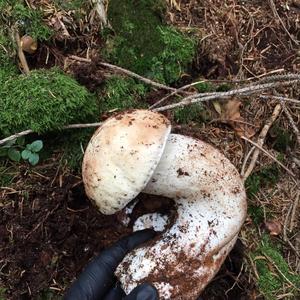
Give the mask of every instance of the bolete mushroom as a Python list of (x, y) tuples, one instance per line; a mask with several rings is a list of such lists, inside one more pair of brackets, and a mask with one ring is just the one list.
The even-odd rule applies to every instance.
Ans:
[[(246, 200), (244, 186), (237, 171), (227, 158), (216, 149), (203, 141), (177, 134), (170, 134), (170, 121), (161, 114), (145, 110), (134, 110), (111, 117), (95, 132), (88, 145), (84, 156), (82, 174), (86, 192), (89, 198), (95, 202), (101, 212), (105, 214), (112, 214), (120, 210), (141, 192), (168, 197), (174, 200), (177, 210), (177, 218), (157, 239), (136, 249), (126, 256), (115, 273), (127, 294), (136, 286), (144, 282), (152, 283), (158, 290), (161, 299), (196, 299), (201, 292), (214, 276), (234, 245), (246, 215)], [(158, 216), (151, 218), (147, 215), (147, 222), (158, 228), (161, 220)]]

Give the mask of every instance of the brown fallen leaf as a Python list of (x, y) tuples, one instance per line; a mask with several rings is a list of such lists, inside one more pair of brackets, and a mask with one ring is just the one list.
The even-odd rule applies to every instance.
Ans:
[(280, 221), (276, 220), (272, 220), (270, 221), (266, 221), (265, 224), (267, 230), (269, 231), (270, 235), (277, 236), (282, 232), (282, 223), (281, 225)]
[(227, 102), (222, 108), (221, 118), (222, 122), (229, 124), (235, 131), (239, 136), (246, 136), (244, 137), (250, 138), (254, 136), (256, 132), (255, 127), (254, 125), (248, 122), (246, 122), (240, 113), (241, 101), (234, 99), (232, 99)]

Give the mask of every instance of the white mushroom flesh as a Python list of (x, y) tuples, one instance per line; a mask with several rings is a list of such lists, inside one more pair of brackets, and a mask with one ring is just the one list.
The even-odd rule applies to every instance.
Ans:
[(186, 136), (170, 134), (159, 164), (143, 192), (163, 196), (174, 199), (177, 207), (178, 217), (170, 229), (163, 233), (160, 239), (148, 245), (139, 248), (128, 254), (118, 268), (116, 274), (127, 294), (136, 286), (143, 282), (150, 282), (158, 289), (161, 299), (195, 299), (217, 272), (235, 242), (246, 215), (246, 198), (243, 184), (236, 169), (218, 150), (203, 142)]

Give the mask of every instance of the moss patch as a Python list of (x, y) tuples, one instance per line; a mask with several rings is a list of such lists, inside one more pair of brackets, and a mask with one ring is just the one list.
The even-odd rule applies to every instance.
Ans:
[(270, 134), (273, 138), (273, 148), (277, 151), (284, 153), (286, 152), (288, 148), (292, 148), (294, 143), (292, 139), (292, 138), (291, 134), (277, 124), (276, 124), (271, 128), (270, 133)]
[[(284, 259), (278, 248), (271, 241), (268, 235), (263, 235), (262, 239), (257, 249), (254, 253), (251, 253), (251, 257), (255, 262), (256, 267), (259, 277), (258, 282), (258, 286), (261, 292), (264, 296), (266, 300), (271, 300), (276, 299), (276, 295), (280, 295), (282, 293), (287, 290), (286, 288), (288, 285), (288, 292), (295, 296), (291, 298), (284, 298), (287, 299), (296, 299), (298, 294), (296, 288), (300, 286), (300, 275), (293, 274), (290, 270), (288, 265)], [(293, 287), (289, 282), (293, 283)]]
[(109, 1), (108, 17), (115, 33), (115, 36), (108, 36), (107, 43), (106, 55), (110, 61), (133, 71), (137, 73), (162, 82), (171, 83), (177, 80), (192, 60), (195, 52), (195, 41), (172, 28), (164, 25), (162, 21), (163, 2), (159, 0), (141, 0), (143, 1), (127, 0), (122, 1), (114, 0)]
[(98, 109), (95, 97), (73, 79), (66, 75), (56, 69), (50, 70), (42, 70), (32, 71), (29, 76), (19, 75), (18, 77), (7, 80), (3, 85), (0, 91), (0, 117), (1, 121), (0, 128), (0, 136), (5, 136), (27, 129), (31, 129), (38, 133), (43, 133), (52, 130), (59, 129), (63, 126), (71, 123), (88, 121), (91, 122), (96, 119), (98, 113)]
[(247, 196), (252, 199), (259, 191), (262, 187), (270, 186), (271, 187), (275, 185), (278, 182), (279, 178), (280, 172), (277, 165), (273, 164), (272, 165), (250, 175), (247, 179), (245, 183), (246, 188), (247, 192)]
[(43, 40), (47, 40), (51, 35), (51, 31), (49, 27), (44, 23), (43, 18), (43, 12), (39, 8), (33, 9), (28, 6), (25, 1), (19, 0), (0, 0), (0, 11), (1, 9), (0, 23), (2, 27), (9, 31), (11, 26), (17, 26), (20, 34), (27, 34), (31, 36), (36, 39)]
[(104, 95), (101, 101), (101, 109), (103, 112), (112, 110), (116, 109), (120, 110), (145, 107), (145, 104), (141, 101), (141, 97), (145, 96), (147, 89), (147, 87), (131, 78), (126, 78), (119, 76), (114, 76), (107, 80), (104, 90)]

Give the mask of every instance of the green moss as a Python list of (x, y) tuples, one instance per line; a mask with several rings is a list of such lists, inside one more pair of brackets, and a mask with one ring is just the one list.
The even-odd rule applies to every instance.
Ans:
[(209, 82), (201, 82), (197, 83), (194, 87), (198, 90), (199, 93), (211, 92), (215, 91), (213, 84)]
[[(276, 296), (281, 294), (285, 285), (289, 287), (289, 293), (295, 295), (290, 298), (284, 298), (287, 299), (296, 299), (298, 294), (295, 287), (300, 287), (300, 275), (293, 274), (290, 269), (288, 265), (284, 259), (277, 246), (272, 243), (268, 235), (263, 235), (262, 239), (256, 251), (250, 254), (252, 258), (255, 262), (256, 268), (259, 276), (258, 283), (258, 287), (261, 292), (264, 296), (266, 300), (271, 300), (276, 299)], [(294, 284), (294, 288), (288, 281)]]
[(193, 58), (195, 50), (195, 41), (172, 28), (164, 25), (162, 21), (163, 2), (159, 0), (138, 1), (130, 0), (121, 1), (116, 0), (109, 1), (108, 17), (115, 33), (115, 36), (108, 36), (107, 42), (106, 55), (112, 62), (131, 70), (137, 73), (162, 82), (169, 83), (176, 81), (179, 78)]
[(195, 122), (199, 122), (203, 121), (203, 117), (204, 109), (202, 105), (197, 104), (193, 104), (193, 105), (186, 106), (181, 108), (176, 108), (174, 111), (174, 119), (177, 123), (186, 124), (187, 124), (192, 121)]
[(95, 97), (73, 79), (66, 75), (56, 69), (46, 70), (42, 70), (32, 71), (29, 76), (19, 75), (18, 77), (7, 80), (0, 89), (0, 117), (1, 121), (0, 126), (0, 136), (5, 136), (27, 129), (31, 129), (38, 133), (43, 133), (52, 130), (59, 129), (65, 125), (76, 122), (93, 121), (99, 113)]
[(269, 186), (273, 186), (278, 182), (280, 173), (279, 172), (278, 166), (274, 164), (272, 164), (272, 165), (250, 175), (247, 179), (245, 183), (247, 194), (249, 198), (253, 198), (259, 191), (262, 187)]
[(288, 150), (287, 149), (292, 147), (294, 143), (293, 142), (291, 134), (277, 124), (276, 124), (271, 128), (270, 132), (271, 136), (273, 136), (274, 137), (273, 148), (277, 151), (284, 153)]
[(25, 1), (19, 0), (0, 0), (0, 11), (1, 9), (0, 23), (8, 32), (10, 29), (9, 27), (17, 26), (21, 34), (27, 34), (31, 36), (36, 39), (43, 40), (47, 40), (51, 35), (51, 31), (50, 29), (43, 20), (43, 13), (41, 9), (37, 8), (33, 9), (28, 6)]
[(119, 76), (114, 76), (107, 80), (104, 90), (104, 97), (102, 98), (101, 105), (102, 111), (108, 111), (116, 109), (120, 110), (136, 108), (141, 108), (145, 106), (143, 102), (141, 102), (141, 97), (145, 95), (147, 88), (142, 84), (138, 82), (131, 78), (126, 78)]
[(85, 129), (82, 129), (74, 131), (66, 131), (64, 135), (59, 135), (58, 142), (56, 146), (59, 146), (59, 150), (63, 149), (63, 161), (66, 162), (70, 169), (77, 172), (80, 172), (82, 163), (83, 156), (83, 152), (92, 136), (96, 129), (94, 128), (89, 128)]
[(248, 207), (248, 213), (251, 217), (252, 220), (256, 226), (258, 226), (263, 222), (264, 218), (264, 212), (262, 206), (250, 205)]
[(6, 289), (2, 287), (0, 287), (0, 300), (5, 300), (5, 291)]
[(87, 1), (85, 0), (54, 0), (55, 5), (60, 9), (66, 10), (67, 11), (74, 10), (79, 10), (85, 6)]

